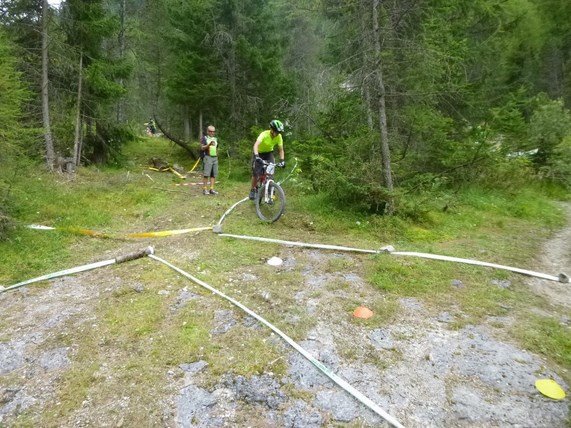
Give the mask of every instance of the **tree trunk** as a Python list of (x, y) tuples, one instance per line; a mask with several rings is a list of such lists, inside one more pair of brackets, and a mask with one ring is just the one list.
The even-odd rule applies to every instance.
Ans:
[[(371, 57), (369, 49), (365, 48), (363, 51), (363, 63), (364, 65), (361, 71), (361, 77), (362, 97), (365, 103), (367, 118), (367, 123), (370, 130), (374, 129), (373, 109), (371, 97), (370, 80), (369, 75), (371, 68)], [(361, 33), (363, 38), (362, 42), (363, 46), (370, 47), (371, 45), (371, 34), (367, 29), (369, 24), (367, 19), (368, 15), (366, 12), (366, 2), (360, 2), (359, 9), (361, 17), (360, 22)]]
[[(237, 74), (236, 47), (234, 42), (231, 47), (230, 54), (230, 77), (231, 99), (231, 118), (233, 123), (236, 123), (238, 119), (237, 104), (238, 106), (237, 93)], [(234, 36), (232, 40), (236, 40)]]
[(183, 110), (184, 112), (184, 134), (183, 136), (185, 141), (189, 141), (190, 139), (191, 134), (190, 125), (189, 109), (188, 105), (185, 105)]
[(80, 116), (80, 122), (79, 120), (80, 125), (79, 132), (79, 137), (78, 152), (77, 165), (80, 165), (81, 163), (82, 152), (83, 144), (83, 118), (84, 117)]
[(202, 111), (200, 111), (199, 114), (199, 131), (198, 135), (199, 141), (202, 139), (203, 135), (203, 118)]
[[(120, 21), (119, 44), (119, 56), (122, 61), (124, 59), (125, 47), (125, 24), (126, 4), (126, 0), (122, 0), (121, 3)], [(123, 97), (118, 100), (117, 107), (117, 122), (122, 123), (124, 119), (124, 101)], [(124, 83), (123, 78), (120, 78), (119, 83), (122, 87)]]
[(48, 87), (49, 83), (48, 74), (48, 19), (49, 5), (47, 0), (43, 0), (42, 7), (42, 88), (41, 92), (42, 100), (43, 125), (46, 150), (46, 160), (49, 171), (54, 171), (55, 158), (55, 154), (51, 130), (51, 124), (49, 110), (49, 96)]
[(100, 128), (97, 123), (95, 125), (96, 129), (93, 140), (93, 162), (98, 165), (103, 165), (107, 162), (108, 158), (109, 149), (107, 143), (103, 137), (97, 130)]
[(180, 140), (171, 135), (161, 124), (155, 115), (154, 119), (159, 130), (163, 133), (164, 137), (165, 137), (173, 142), (183, 148), (191, 155), (192, 159), (196, 160), (198, 158), (198, 154), (192, 149), (188, 143)]
[(152, 108), (153, 114), (157, 114), (159, 111), (162, 89), (162, 62), (161, 51), (159, 48), (154, 54), (156, 59), (157, 69), (156, 80), (157, 78), (156, 91), (154, 95)]
[(367, 122), (369, 129), (374, 129), (373, 120), (373, 113), (371, 105), (372, 105), (369, 87), (368, 87), (366, 83), (363, 86), (363, 95), (362, 95), (365, 101), (366, 106)]
[(76, 167), (80, 165), (81, 157), (81, 144), (80, 140), (81, 136), (81, 107), (82, 85), (83, 54), (81, 50), (80, 55), (78, 78), (78, 85), (77, 100), (76, 115), (75, 128), (74, 149), (73, 160)]
[[(379, 94), (378, 102), (379, 118), (379, 124), (381, 136), (381, 153), (383, 169), (384, 183), (389, 192), (393, 192), (394, 187), (393, 185), (388, 135), (387, 126), (385, 98), (385, 89), (383, 77), (381, 55), (381, 49), (379, 29), (379, 25), (378, 8), (379, 0), (373, 0), (373, 22), (374, 46), (375, 56), (378, 62), (376, 69), (376, 75)], [(394, 201), (391, 195), (388, 200), (387, 206), (385, 212), (390, 215), (394, 213)]]

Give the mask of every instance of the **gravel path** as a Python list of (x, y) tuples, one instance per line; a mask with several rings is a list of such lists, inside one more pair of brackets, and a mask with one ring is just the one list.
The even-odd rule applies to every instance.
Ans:
[[(492, 318), (481, 325), (468, 325), (456, 331), (450, 325), (461, 313), (431, 313), (420, 299), (404, 298), (399, 300), (399, 316), (395, 322), (381, 328), (369, 328), (346, 319), (330, 320), (344, 296), (357, 295), (365, 301), (374, 297), (357, 270), (350, 272), (331, 272), (322, 267), (334, 258), (347, 260), (346, 265), (357, 265), (351, 255), (287, 249), (282, 272), (300, 271), (305, 282), (303, 290), (294, 296), (296, 304), (318, 321), (299, 345), (408, 427), (473, 427), (506, 426), (566, 427), (569, 420), (569, 400), (554, 401), (542, 396), (534, 387), (535, 378), (552, 377), (568, 392), (568, 387), (543, 358), (520, 348), (497, 332), (494, 326), (509, 324), (513, 320)], [(268, 332), (268, 342), (280, 349), (287, 364), (287, 374), (279, 376), (270, 372), (246, 378), (228, 373), (216, 379), (209, 376), (209, 364), (205, 360), (189, 361), (165, 373), (165, 381), (178, 385), (177, 393), (164, 399), (164, 426), (198, 427), (247, 426), (319, 427), (324, 426), (381, 426), (383, 421), (332, 382), (296, 352)], [(121, 285), (121, 279), (106, 274), (103, 288), (96, 270), (82, 275), (52, 280), (48, 286), (32, 292), (25, 288), (0, 295), (2, 311), (0, 339), (0, 427), (15, 424), (17, 416), (31, 409), (36, 413), (57, 397), (56, 387), (63, 374), (72, 368), (77, 349), (64, 339), (71, 329), (78, 328), (89, 334), (89, 326), (94, 320), (94, 309), (98, 300)], [(550, 273), (571, 267), (571, 225), (547, 242), (535, 268)], [(129, 397), (122, 397), (113, 409), (95, 412), (86, 403), (69, 426), (129, 426), (118, 415), (129, 403)], [(555, 311), (569, 315), (570, 299), (569, 285), (529, 279), (531, 289), (550, 300)], [(216, 313), (212, 335), (223, 335), (239, 324), (243, 316), (236, 308)], [(177, 301), (181, 307), (198, 296), (183, 289)], [(350, 291), (331, 287), (340, 277), (352, 285)], [(293, 318), (288, 320), (293, 330), (301, 321)], [(571, 223), (571, 205), (567, 203), (566, 208)], [(242, 281), (256, 280), (244, 274)], [(300, 263), (302, 259), (311, 260), (307, 265)], [(252, 328), (259, 329), (255, 322), (249, 322)]]

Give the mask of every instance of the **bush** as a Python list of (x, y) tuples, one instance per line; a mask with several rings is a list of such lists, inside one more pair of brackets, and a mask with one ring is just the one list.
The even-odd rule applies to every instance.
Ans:
[(2, 210), (0, 207), (0, 241), (3, 241), (7, 239), (11, 230), (13, 230), (15, 225), (11, 218), (6, 215), (2, 214)]
[(304, 167), (306, 178), (310, 178), (312, 186), (315, 191), (327, 194), (329, 199), (338, 206), (351, 208), (360, 211), (366, 211), (372, 213), (383, 213), (386, 205), (391, 196), (385, 187), (381, 185), (382, 176), (377, 171), (381, 171), (380, 166), (375, 161), (347, 162), (343, 159), (332, 160), (321, 155), (314, 155), (305, 160)]
[(482, 186), (482, 188), (512, 191), (516, 191), (521, 188), (528, 186), (532, 178), (536, 175), (532, 167), (531, 161), (526, 158), (512, 158), (498, 157), (495, 160), (481, 166), (472, 180), (466, 184)]
[(543, 96), (536, 97), (538, 106), (534, 111), (530, 119), (528, 131), (528, 142), (530, 149), (537, 149), (537, 152), (533, 158), (534, 162), (538, 169), (544, 166), (552, 164), (557, 159), (561, 146), (566, 138), (571, 136), (571, 113), (565, 108), (562, 100), (552, 100)]
[(554, 148), (552, 158), (548, 164), (539, 168), (538, 175), (540, 178), (544, 180), (567, 189), (571, 189), (571, 137), (568, 137), (566, 140)]
[(109, 163), (113, 165), (120, 165), (123, 160), (121, 149), (123, 145), (130, 141), (135, 141), (140, 139), (130, 127), (122, 126), (107, 126), (99, 125), (95, 133), (86, 135), (84, 142), (85, 147), (83, 151), (83, 157), (87, 158), (90, 162), (101, 165)]

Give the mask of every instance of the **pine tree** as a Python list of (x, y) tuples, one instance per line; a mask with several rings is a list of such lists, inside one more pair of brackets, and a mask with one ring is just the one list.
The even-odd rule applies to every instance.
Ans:
[(118, 129), (116, 112), (114, 109), (115, 103), (126, 92), (119, 80), (129, 76), (130, 66), (116, 56), (114, 49), (116, 45), (111, 41), (118, 28), (118, 18), (104, 8), (104, 2), (100, 0), (67, 0), (62, 9), (62, 24), (67, 37), (66, 44), (71, 47), (69, 57), (74, 57), (77, 65), (75, 77), (76, 97), (76, 123), (74, 149), (74, 161), (79, 164), (81, 154), (80, 129), (84, 128), (81, 121), (86, 121), (86, 144), (87, 156), (96, 163), (105, 163), (108, 159), (113, 146), (121, 142), (113, 138), (114, 130)]

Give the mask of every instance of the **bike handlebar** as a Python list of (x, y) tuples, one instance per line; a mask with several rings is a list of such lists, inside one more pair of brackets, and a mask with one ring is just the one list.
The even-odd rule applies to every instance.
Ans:
[(283, 168), (285, 168), (285, 164), (284, 166), (279, 166), (279, 163), (271, 162), (266, 161), (260, 158), (262, 165), (268, 167), (266, 166), (272, 165)]

